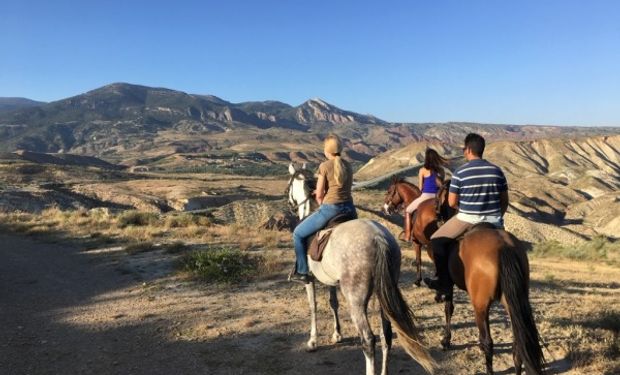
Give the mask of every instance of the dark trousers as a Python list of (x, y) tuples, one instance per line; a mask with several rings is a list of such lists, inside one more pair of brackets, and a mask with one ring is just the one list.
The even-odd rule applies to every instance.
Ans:
[(431, 244), (436, 267), (438, 280), (441, 285), (447, 287), (453, 285), (449, 272), (449, 258), (451, 252), (455, 246), (456, 240), (446, 237), (431, 238)]

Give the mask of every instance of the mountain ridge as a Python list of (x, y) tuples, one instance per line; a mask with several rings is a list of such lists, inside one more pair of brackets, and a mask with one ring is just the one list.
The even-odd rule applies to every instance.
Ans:
[(38, 101), (27, 98), (21, 97), (0, 97), (0, 112), (7, 112), (24, 108), (36, 107), (41, 105), (46, 104), (46, 102)]
[(326, 133), (335, 132), (344, 138), (354, 160), (365, 161), (382, 152), (418, 141), (436, 141), (459, 145), (467, 132), (478, 132), (490, 139), (527, 139), (550, 135), (620, 133), (620, 128), (593, 128), (455, 123), (424, 124), (387, 122), (371, 115), (363, 115), (342, 109), (319, 98), (312, 98), (296, 106), (273, 100), (233, 103), (213, 95), (193, 94), (161, 87), (153, 87), (117, 82), (70, 97), (32, 107), (0, 113), (0, 152), (10, 152), (20, 149), (38, 152), (67, 152), (118, 160), (139, 155), (156, 156), (163, 152), (200, 152), (229, 149), (271, 152), (315, 152)]

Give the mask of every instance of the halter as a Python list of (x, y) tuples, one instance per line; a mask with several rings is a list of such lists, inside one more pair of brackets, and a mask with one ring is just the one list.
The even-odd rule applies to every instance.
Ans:
[[(297, 179), (303, 180), (307, 182), (304, 186), (304, 188), (309, 190), (311, 189), (307, 186), (314, 181), (313, 175), (309, 170), (305, 169), (300, 169), (295, 172), (289, 180), (286, 188), (284, 193), (287, 198), (287, 202), (290, 210), (292, 213), (296, 213), (297, 209), (302, 206), (306, 203), (312, 198), (312, 194), (307, 194), (307, 198), (302, 201), (298, 203), (295, 198), (290, 195), (293, 182)], [(299, 176), (303, 176), (303, 178), (298, 178)]]
[[(398, 194), (398, 192), (396, 186), (396, 182), (393, 186), (394, 188), (391, 194), (389, 195), (388, 200), (388, 208), (396, 210), (398, 207), (399, 206), (394, 206), (393, 199), (396, 194)], [(402, 196), (401, 199), (402, 201)]]
[[(402, 206), (404, 202), (404, 200), (402, 196), (400, 197), (402, 202), (397, 206), (394, 205), (393, 200), (394, 196), (397, 195), (401, 196), (400, 195), (396, 186), (397, 184), (402, 183), (408, 184), (408, 182), (404, 181), (401, 177), (400, 179), (396, 179), (392, 182), (391, 186), (395, 187), (391, 193), (389, 191), (386, 193), (386, 197), (389, 201), (388, 203), (387, 201), (388, 207), (389, 208), (395, 210)], [(390, 194), (389, 196), (387, 195)]]

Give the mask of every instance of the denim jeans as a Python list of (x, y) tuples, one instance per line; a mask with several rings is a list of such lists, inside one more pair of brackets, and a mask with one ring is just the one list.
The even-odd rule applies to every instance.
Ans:
[(356, 210), (352, 202), (345, 202), (336, 204), (322, 204), (318, 210), (303, 220), (295, 229), (293, 233), (294, 244), (296, 255), (296, 271), (301, 274), (306, 274), (309, 272), (307, 258), (307, 239), (312, 235), (324, 227), (331, 219), (340, 214), (350, 214), (354, 217), (357, 217)]

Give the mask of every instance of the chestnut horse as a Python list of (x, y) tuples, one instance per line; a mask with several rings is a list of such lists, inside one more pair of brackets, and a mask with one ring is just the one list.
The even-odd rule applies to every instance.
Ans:
[[(420, 286), (422, 278), (421, 263), (422, 265), (421, 252), (423, 246), (427, 247), (427, 253), (431, 258), (430, 245), (430, 236), (437, 230), (436, 211), (436, 200), (430, 199), (421, 203), (415, 213), (415, 221), (413, 222), (412, 235), (415, 253), (416, 255), (415, 266), (417, 274), (415, 285)], [(421, 195), (421, 192), (417, 186), (406, 181), (398, 176), (394, 176), (389, 187), (384, 200), (384, 213), (391, 215), (401, 206), (405, 209), (412, 201)], [(404, 215), (408, 214), (405, 211)]]
[[(487, 373), (492, 374), (493, 343), (489, 326), (489, 312), (491, 304), (495, 301), (501, 301), (510, 318), (513, 334), (513, 357), (516, 374), (521, 374), (523, 364), (528, 374), (544, 374), (545, 362), (529, 299), (529, 264), (525, 250), (518, 239), (509, 233), (486, 224), (480, 224), (469, 230), (455, 246), (449, 257), (449, 269), (450, 275), (456, 286), (467, 292), (471, 300), (479, 333), (480, 346), (485, 356)], [(432, 209), (433, 213), (440, 216), (440, 220), (447, 220), (456, 213), (447, 204), (449, 180), (442, 186), (437, 199), (439, 205), (438, 210)], [(451, 293), (446, 297), (444, 310), (446, 324), (441, 342), (444, 349), (449, 348), (451, 343), (451, 319), (454, 309), (453, 298)], [(393, 189), (398, 195), (407, 191), (410, 197), (411, 188), (398, 181)], [(429, 204), (435, 205), (435, 200), (431, 199)], [(431, 236), (425, 233), (426, 238)]]

